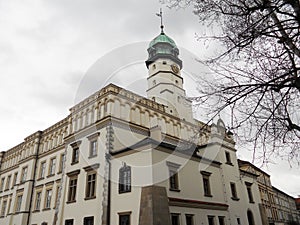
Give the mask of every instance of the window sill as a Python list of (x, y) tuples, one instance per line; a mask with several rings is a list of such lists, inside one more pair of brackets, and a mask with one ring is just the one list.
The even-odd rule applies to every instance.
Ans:
[(75, 161), (70, 163), (72, 164), (70, 165), (74, 165), (78, 163), (79, 163), (79, 161)]
[(89, 159), (97, 157), (97, 155), (91, 155), (88, 157)]
[(252, 201), (249, 201), (249, 203), (254, 204), (256, 202)]
[(48, 178), (52, 177), (56, 174), (50, 174), (46, 177)]
[(45, 208), (41, 211), (47, 211), (51, 210), (51, 208)]
[(68, 204), (76, 203), (76, 200), (72, 200), (70, 201), (65, 202)]
[(168, 190), (176, 192), (180, 192), (180, 190), (178, 189), (171, 188)]
[(204, 194), (205, 197), (209, 197), (211, 198), (214, 197), (210, 194)]
[(40, 210), (33, 210), (32, 213), (36, 213), (41, 211)]
[(231, 199), (235, 201), (239, 201), (240, 199), (236, 197), (231, 197)]
[(131, 191), (132, 190), (128, 190), (124, 191), (119, 191), (119, 194), (130, 193)]
[(226, 162), (225, 164), (232, 166), (234, 166), (232, 162)]
[(43, 178), (45, 177), (41, 177), (36, 180), (38, 181), (45, 179)]
[(89, 197), (85, 197), (84, 200), (89, 200), (96, 199), (96, 196), (93, 196)]

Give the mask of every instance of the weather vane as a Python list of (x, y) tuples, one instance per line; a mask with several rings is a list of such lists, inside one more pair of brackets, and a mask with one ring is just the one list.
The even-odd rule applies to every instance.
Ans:
[(164, 34), (163, 27), (164, 29), (163, 21), (163, 17), (162, 8), (160, 8), (160, 12), (155, 14), (161, 18), (161, 33)]

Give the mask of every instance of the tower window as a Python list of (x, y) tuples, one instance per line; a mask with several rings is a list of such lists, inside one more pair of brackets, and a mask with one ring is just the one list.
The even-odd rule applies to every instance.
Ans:
[(175, 83), (178, 84), (178, 80), (175, 80)]
[(156, 65), (155, 64), (151, 67), (154, 69), (156, 69)]
[(163, 61), (163, 65), (166, 65), (168, 63), (165, 61)]
[(153, 80), (153, 86), (156, 85), (156, 80)]

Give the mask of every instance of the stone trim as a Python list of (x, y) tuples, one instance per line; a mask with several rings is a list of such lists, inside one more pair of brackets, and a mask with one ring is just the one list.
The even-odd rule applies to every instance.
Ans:
[(214, 210), (220, 210), (225, 211), (228, 209), (228, 205), (227, 204), (212, 202), (208, 202), (200, 201), (196, 200), (186, 199), (175, 198), (169, 197), (169, 206), (185, 207), (190, 208), (196, 208)]
[(83, 168), (85, 171), (89, 171), (98, 169), (100, 166), (100, 164), (99, 163), (95, 163), (97, 164), (90, 165)]

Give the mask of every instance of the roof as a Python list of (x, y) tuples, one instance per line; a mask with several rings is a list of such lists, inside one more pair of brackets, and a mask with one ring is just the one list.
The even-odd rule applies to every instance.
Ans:
[(152, 47), (158, 43), (167, 43), (171, 45), (173, 47), (177, 48), (175, 41), (168, 36), (164, 33), (162, 33), (156, 37), (150, 42), (149, 47), (150, 48)]

